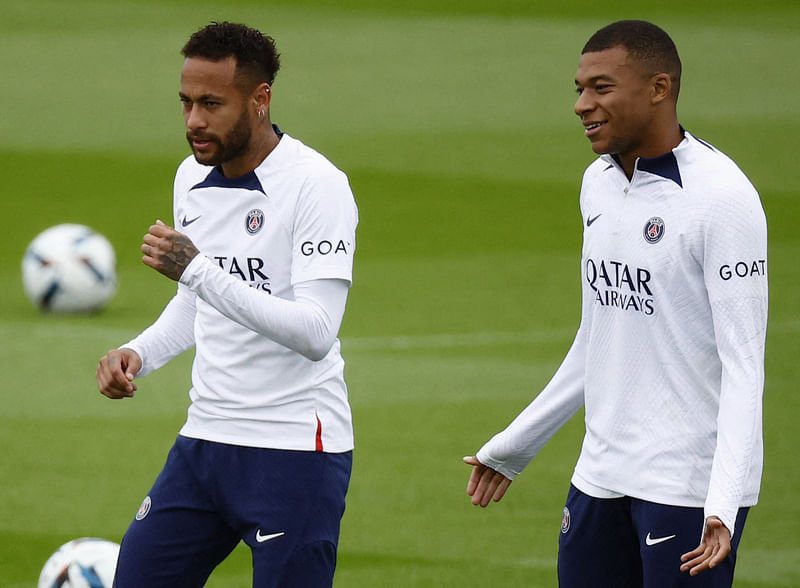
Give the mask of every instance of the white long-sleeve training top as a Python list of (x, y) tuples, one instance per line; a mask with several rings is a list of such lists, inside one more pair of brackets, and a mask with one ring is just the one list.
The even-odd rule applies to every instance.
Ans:
[(353, 449), (353, 433), (338, 333), (351, 280), (358, 212), (346, 177), (323, 156), (284, 133), (278, 145), (254, 172), (237, 179), (225, 178), (218, 169), (198, 164), (191, 156), (178, 168), (174, 188), (174, 227), (187, 235), (200, 251), (183, 272), (177, 292), (156, 322), (125, 346), (133, 349), (143, 358), (143, 376), (194, 345), (196, 349), (192, 372), (191, 403), (181, 435), (236, 445), (294, 450), (341, 452)]
[(584, 228), (582, 256), (582, 318), (574, 343), (554, 377), (532, 403), (503, 431), (495, 436), (476, 454), (480, 461), (512, 479), (519, 474), (557, 429), (584, 404), (586, 433), (571, 482), (585, 493), (600, 498), (625, 495), (663, 504), (705, 508), (706, 516), (717, 515), (732, 533), (738, 508), (757, 503), (762, 469), (762, 404), (767, 306), (767, 235), (765, 215), (756, 190), (734, 162), (713, 147), (688, 134), (672, 152), (653, 159), (639, 159), (630, 182), (613, 156), (600, 156), (584, 173), (580, 199)]

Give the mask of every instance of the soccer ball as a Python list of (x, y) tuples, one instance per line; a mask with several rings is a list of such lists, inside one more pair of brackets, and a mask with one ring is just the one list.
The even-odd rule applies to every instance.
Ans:
[(111, 588), (120, 546), (114, 542), (98, 538), (85, 537), (73, 540), (61, 546), (46, 562), (41, 572), (38, 582), (38, 588)]
[(41, 310), (55, 312), (88, 312), (100, 309), (111, 299), (116, 290), (117, 280), (115, 266), (116, 260), (114, 250), (106, 238), (88, 227), (77, 224), (60, 224), (46, 230), (35, 237), (26, 250), (22, 262), (22, 276), (25, 293), (30, 301)]

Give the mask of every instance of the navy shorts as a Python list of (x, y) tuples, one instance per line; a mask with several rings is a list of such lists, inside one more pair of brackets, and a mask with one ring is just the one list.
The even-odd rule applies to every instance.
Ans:
[(599, 499), (590, 497), (571, 485), (564, 511), (559, 546), (558, 569), (559, 585), (563, 588), (673, 588), (684, 587), (729, 588), (732, 584), (737, 550), (748, 511), (746, 507), (739, 510), (736, 520), (731, 552), (723, 563), (696, 576), (680, 571), (681, 555), (693, 550), (699, 545), (704, 522), (704, 509), (663, 505), (627, 497), (612, 499)]
[(123, 538), (114, 583), (117, 588), (202, 587), (214, 568), (243, 540), (253, 551), (253, 587), (328, 587), (332, 585), (340, 526), (352, 464), (352, 452), (338, 454), (243, 447), (178, 437), (157, 480)]

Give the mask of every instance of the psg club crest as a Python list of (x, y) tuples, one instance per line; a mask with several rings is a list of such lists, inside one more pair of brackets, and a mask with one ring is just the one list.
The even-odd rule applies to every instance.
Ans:
[(254, 209), (249, 211), (246, 218), (245, 226), (248, 233), (253, 235), (259, 232), (262, 228), (264, 224), (264, 214), (262, 210), (258, 209)]
[(563, 510), (562, 516), (561, 527), (561, 533), (566, 534), (569, 530), (571, 523), (571, 517), (569, 509), (565, 506)]
[(664, 221), (659, 217), (651, 217), (645, 225), (643, 233), (646, 241), (653, 244), (659, 242), (664, 235), (665, 227)]
[(145, 518), (149, 512), (151, 507), (151, 500), (150, 496), (146, 496), (141, 505), (136, 515), (135, 520), (141, 520)]

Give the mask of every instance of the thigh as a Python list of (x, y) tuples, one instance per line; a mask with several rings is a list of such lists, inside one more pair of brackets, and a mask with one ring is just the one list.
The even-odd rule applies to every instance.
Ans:
[(220, 494), (224, 496), (224, 508), (228, 519), (252, 550), (254, 571), (254, 586), (302, 586), (311, 588), (331, 585), (335, 566), (340, 524), (344, 509), (352, 462), (352, 453), (335, 454), (250, 448), (233, 448), (224, 462), (223, 472), (229, 470), (224, 489)]
[(181, 586), (186, 587), (203, 586), (214, 567), (228, 555), (239, 541), (239, 535), (222, 520), (206, 496), (205, 484), (193, 474), (192, 455), (183, 445), (188, 441), (180, 438), (171, 450), (165, 465), (122, 540), (114, 585), (119, 588), (148, 586), (153, 588)]
[(310, 505), (306, 527), (300, 547), (293, 552), (289, 559), (281, 577), (280, 588), (290, 588), (301, 586), (311, 588), (328, 588), (332, 586), (337, 557), (340, 522), (345, 509), (345, 497), (349, 483), (352, 464), (352, 453), (345, 454), (330, 454), (326, 456), (319, 494)]
[(704, 512), (702, 508), (693, 508), (664, 505), (633, 499), (632, 504), (632, 514), (639, 541), (645, 588), (679, 588), (683, 587), (726, 588), (732, 586), (737, 549), (746, 518), (748, 509), (740, 509), (737, 518), (731, 553), (721, 564), (695, 577), (680, 571), (680, 556), (694, 549), (700, 544), (704, 521)]
[(630, 513), (630, 498), (598, 499), (588, 496), (571, 486), (563, 516), (559, 543), (558, 566), (559, 585), (563, 588), (583, 588), (587, 586), (598, 588), (633, 588), (641, 586), (641, 564), (639, 559), (638, 544), (632, 525)]

